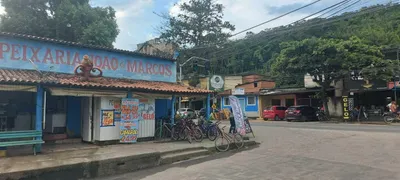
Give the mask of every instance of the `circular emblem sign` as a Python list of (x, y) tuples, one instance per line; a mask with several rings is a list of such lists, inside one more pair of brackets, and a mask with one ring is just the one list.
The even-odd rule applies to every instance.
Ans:
[(212, 88), (216, 89), (220, 89), (223, 88), (224, 84), (224, 82), (223, 78), (219, 75), (213, 75), (210, 80), (210, 84)]

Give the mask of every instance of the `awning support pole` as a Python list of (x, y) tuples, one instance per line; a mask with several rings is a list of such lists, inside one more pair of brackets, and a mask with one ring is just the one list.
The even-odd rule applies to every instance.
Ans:
[(133, 96), (132, 91), (130, 89), (127, 93), (127, 98), (132, 98)]
[(211, 108), (210, 110), (211, 106), (210, 101), (211, 95), (209, 94), (207, 94), (206, 110), (206, 116), (207, 120), (210, 120)]
[[(35, 130), (38, 131), (42, 131), (43, 110), (44, 92), (43, 88), (41, 85), (37, 85), (36, 102), (36, 115)], [(41, 152), (41, 144), (39, 144), (35, 146), (36, 150), (36, 152)], [(42, 140), (42, 136), (39, 136), (34, 139), (38, 140)]]
[(175, 103), (176, 99), (175, 95), (172, 95), (171, 104), (171, 118), (170, 116), (171, 120), (171, 123), (174, 124), (175, 124), (175, 118), (174, 120), (175, 116)]

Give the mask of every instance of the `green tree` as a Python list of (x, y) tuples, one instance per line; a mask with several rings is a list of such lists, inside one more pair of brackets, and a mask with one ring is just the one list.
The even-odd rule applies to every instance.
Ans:
[[(286, 42), (281, 44), (282, 51), (281, 52), (272, 66), (272, 71), (274, 75), (284, 81), (286, 77), (304, 77), (305, 73), (312, 76), (314, 81), (321, 86), (321, 95), (325, 107), (327, 107), (327, 100), (325, 94), (326, 89), (330, 87), (332, 83), (349, 76), (351, 70), (359, 70), (367, 73), (363, 74), (364, 78), (371, 80), (384, 78), (392, 72), (391, 68), (392, 61), (385, 61), (380, 47), (365, 44), (362, 40), (356, 37), (352, 37), (348, 40), (316, 38), (307, 39), (300, 41), (296, 41)], [(325, 108), (326, 113), (329, 115), (328, 108)], [(381, 73), (385, 71), (388, 73)], [(375, 67), (376, 64), (379, 68)], [(277, 83), (283, 83), (278, 81)]]
[(111, 47), (113, 47), (113, 43), (119, 33), (115, 15), (115, 10), (110, 7), (91, 7), (89, 4), (89, 0), (2, 0), (1, 3), (4, 8), (6, 13), (1, 16), (1, 24), (0, 29), (1, 31), (33, 35), (83, 43)]
[(187, 3), (184, 3), (179, 6), (181, 12), (176, 16), (167, 17), (166, 26), (161, 26), (161, 38), (166, 39), (175, 43), (182, 47), (188, 47), (186, 46), (196, 47), (211, 44), (216, 44), (226, 42), (227, 38), (230, 37), (230, 33), (225, 32), (228, 31), (232, 31), (236, 28), (228, 22), (222, 20), (223, 16), (223, 5), (215, 3), (215, 1), (211, 0), (191, 0)]

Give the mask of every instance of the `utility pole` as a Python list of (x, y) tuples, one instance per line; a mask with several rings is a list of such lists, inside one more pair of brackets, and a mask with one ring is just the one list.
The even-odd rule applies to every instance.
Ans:
[(210, 60), (203, 58), (194, 56), (190, 58), (183, 63), (181, 64), (179, 64), (179, 81), (182, 82), (182, 67), (189, 62), (193, 60), (197, 60), (195, 59), (207, 62), (210, 62)]
[[(189, 62), (193, 60), (200, 60), (208, 63), (209, 61), (210, 63), (210, 60), (203, 58), (194, 56), (192, 57), (191, 57), (183, 63), (181, 64), (179, 64), (179, 82), (182, 82), (183, 78), (182, 77), (182, 67), (186, 65)], [(178, 100), (178, 108), (181, 108), (181, 105), (182, 97), (179, 97)]]

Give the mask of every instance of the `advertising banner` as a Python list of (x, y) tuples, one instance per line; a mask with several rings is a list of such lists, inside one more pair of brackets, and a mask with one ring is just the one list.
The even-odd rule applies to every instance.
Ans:
[(236, 128), (238, 133), (242, 134), (240, 135), (245, 135), (246, 133), (246, 129), (244, 119), (244, 113), (240, 105), (239, 99), (235, 96), (229, 96), (230, 105), (231, 105), (235, 121)]
[(120, 142), (123, 143), (134, 143), (137, 141), (138, 131), (138, 125), (139, 115), (138, 111), (139, 105), (139, 101), (140, 100), (136, 99), (124, 98), (126, 99), (122, 99), (122, 101), (121, 106), (122, 104), (121, 113), (120, 134)]

